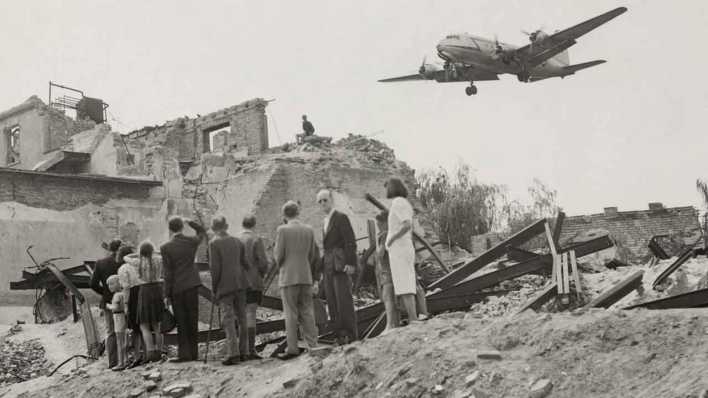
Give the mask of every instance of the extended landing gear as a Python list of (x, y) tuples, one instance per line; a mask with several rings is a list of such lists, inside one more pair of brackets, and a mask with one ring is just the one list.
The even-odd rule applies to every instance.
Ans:
[(518, 80), (521, 82), (528, 82), (530, 77), (529, 73), (525, 71), (523, 71), (518, 74), (517, 75)]
[(465, 88), (465, 93), (469, 96), (477, 94), (477, 88), (471, 81), (470, 86), (469, 86)]

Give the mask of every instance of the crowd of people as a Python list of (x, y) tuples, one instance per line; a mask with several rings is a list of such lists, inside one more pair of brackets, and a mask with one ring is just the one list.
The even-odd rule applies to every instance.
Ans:
[[(109, 368), (118, 371), (148, 362), (165, 360), (163, 333), (172, 327), (167, 320), (173, 319), (177, 326), (177, 357), (169, 360), (177, 362), (198, 360), (198, 289), (202, 283), (195, 262), (196, 249), (208, 238), (207, 230), (199, 223), (174, 216), (168, 220), (170, 239), (155, 252), (155, 247), (148, 240), (140, 244), (136, 254), (134, 248), (116, 239), (108, 244), (109, 255), (97, 261), (90, 285), (100, 296), (107, 331), (106, 346)], [(297, 356), (306, 350), (297, 345), (301, 337), (311, 350), (316, 347), (323, 314), (328, 315), (328, 328), (336, 334), (336, 344), (347, 344), (359, 338), (352, 288), (352, 277), (357, 271), (356, 239), (348, 215), (335, 209), (334, 196), (330, 190), (320, 190), (315, 198), (324, 216), (322, 226), (322, 254), (316, 242), (314, 229), (300, 220), (300, 204), (290, 200), (282, 206), (283, 224), (277, 228), (273, 255), (284, 312), (287, 349), (277, 357), (286, 360)], [(211, 220), (208, 253), (213, 299), (220, 307), (221, 324), (226, 336), (226, 354), (221, 364), (230, 365), (260, 358), (255, 349), (256, 311), (264, 293), (264, 277), (270, 268), (263, 239), (255, 233), (256, 218), (249, 214), (243, 219), (241, 232), (231, 236), (225, 216), (216, 216)], [(376, 216), (380, 233), (376, 253), (376, 274), (379, 294), (385, 306), (387, 320), (385, 334), (400, 326), (398, 298), (410, 324), (428, 318), (424, 293), (416, 277), (413, 238), (413, 211), (406, 188), (400, 179), (392, 178), (385, 185), (387, 198), (392, 199), (391, 209)], [(327, 313), (317, 307), (320, 296), (327, 301)], [(185, 223), (196, 232), (195, 237), (183, 234)]]

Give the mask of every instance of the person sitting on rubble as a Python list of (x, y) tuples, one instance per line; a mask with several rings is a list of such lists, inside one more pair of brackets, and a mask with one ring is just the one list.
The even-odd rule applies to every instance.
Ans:
[(113, 293), (112, 302), (105, 305), (112, 313), (114, 329), (116, 336), (118, 363), (110, 369), (117, 372), (126, 369), (126, 359), (127, 355), (126, 344), (126, 328), (125, 305), (125, 299), (118, 276), (114, 274), (107, 278), (107, 283), (111, 292)]
[(315, 129), (312, 123), (307, 119), (307, 115), (302, 115), (302, 121), (303, 119), (302, 125), (303, 133), (296, 136), (297, 140), (297, 143), (300, 144), (304, 143), (305, 139), (305, 137), (308, 137), (314, 135)]
[(163, 313), (165, 309), (163, 297), (162, 258), (154, 253), (154, 246), (149, 241), (141, 243), (139, 250), (139, 257), (138, 274), (140, 280), (145, 281), (139, 287), (136, 319), (139, 325), (145, 346), (147, 362), (159, 361), (162, 357), (163, 337), (160, 331), (160, 325)]

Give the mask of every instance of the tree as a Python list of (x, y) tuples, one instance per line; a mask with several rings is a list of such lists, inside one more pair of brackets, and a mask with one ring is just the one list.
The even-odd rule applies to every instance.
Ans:
[(442, 168), (432, 171), (424, 172), (418, 177), (419, 199), (430, 211), (433, 225), (440, 239), (446, 242), (470, 250), (471, 236), (489, 232), (495, 224), (497, 213), (498, 199), (503, 196), (504, 186), (480, 184), (476, 179), (470, 166), (462, 164), (455, 169), (452, 175)]

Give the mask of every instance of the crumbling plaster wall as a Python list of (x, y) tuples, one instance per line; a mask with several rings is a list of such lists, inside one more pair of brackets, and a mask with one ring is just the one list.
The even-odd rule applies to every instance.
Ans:
[(8, 166), (6, 160), (7, 142), (4, 136), (5, 129), (16, 125), (20, 126), (20, 163), (11, 166), (15, 168), (31, 169), (38, 163), (47, 157), (47, 153), (54, 151), (69, 142), (70, 138), (80, 132), (94, 128), (97, 124), (90, 120), (75, 120), (67, 116), (61, 111), (51, 108), (45, 104), (37, 96), (32, 96), (25, 102), (0, 114), (0, 131), (3, 135), (0, 140), (0, 166)]
[(38, 261), (54, 257), (71, 257), (71, 260), (56, 263), (61, 267), (79, 265), (85, 260), (93, 260), (105, 255), (100, 244), (117, 236), (136, 244), (147, 237), (158, 245), (167, 239), (166, 219), (171, 209), (161, 187), (140, 183), (122, 183), (111, 181), (100, 181), (89, 178), (58, 176), (49, 174), (4, 172), (0, 175), (0, 241), (4, 243), (0, 255), (0, 303), (19, 302), (31, 305), (32, 292), (9, 291), (9, 281), (20, 279), (23, 268), (33, 265), (25, 251), (29, 245), (35, 245), (32, 251)]

